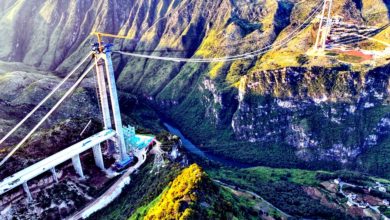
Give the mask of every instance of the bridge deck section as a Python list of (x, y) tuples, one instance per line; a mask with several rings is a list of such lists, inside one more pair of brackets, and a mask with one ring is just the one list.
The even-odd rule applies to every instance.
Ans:
[(18, 172), (0, 181), (0, 195), (20, 185), (49, 170), (54, 167), (91, 148), (103, 142), (112, 138), (116, 135), (116, 131), (111, 129), (107, 129), (109, 130), (104, 130), (96, 134), (61, 151), (49, 157), (42, 160), (37, 163)]

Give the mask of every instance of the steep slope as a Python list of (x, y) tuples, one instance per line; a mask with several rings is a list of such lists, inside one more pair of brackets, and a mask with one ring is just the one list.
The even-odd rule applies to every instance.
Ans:
[(154, 200), (148, 205), (138, 210), (130, 219), (232, 219), (236, 218), (241, 219), (247, 219), (254, 216), (245, 211), (246, 207), (239, 207), (242, 205), (231, 201), (223, 194), (223, 190), (213, 183), (197, 164), (193, 164), (182, 171), (161, 195)]

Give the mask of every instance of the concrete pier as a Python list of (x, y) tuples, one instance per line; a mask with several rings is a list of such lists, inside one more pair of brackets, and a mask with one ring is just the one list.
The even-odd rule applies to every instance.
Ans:
[(100, 144), (95, 146), (91, 149), (93, 149), (93, 153), (96, 166), (100, 168), (101, 170), (105, 170), (103, 158), (103, 156)]
[(55, 167), (51, 168), (50, 170), (53, 176), (54, 181), (57, 183), (59, 182), (58, 177), (56, 172)]
[(27, 182), (25, 182), (21, 185), (23, 186), (23, 190), (24, 190), (27, 196), (29, 202), (31, 202), (33, 199), (31, 193), (27, 184)]
[(80, 157), (81, 156), (77, 155), (73, 157), (72, 158), (72, 163), (76, 172), (81, 178), (85, 178), (85, 177), (83, 173)]

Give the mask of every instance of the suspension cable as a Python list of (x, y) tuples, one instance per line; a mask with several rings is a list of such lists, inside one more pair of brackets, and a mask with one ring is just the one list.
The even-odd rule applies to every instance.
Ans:
[(4, 157), (0, 163), (0, 167), (21, 147), (31, 136), (49, 117), (65, 100), (69, 96), (74, 92), (81, 83), (82, 81), (92, 69), (93, 69), (94, 65), (91, 65), (79, 78), (75, 83), (64, 95), (52, 108), (36, 125), (18, 144), (14, 147), (12, 151), (8, 153), (6, 157)]
[(69, 73), (53, 90), (36, 106), (35, 106), (33, 110), (28, 113), (16, 126), (3, 137), (0, 141), (0, 145), (14, 133), (20, 126), (24, 124), (24, 122), (30, 118), (49, 98), (51, 98), (54, 93), (71, 77), (81, 66), (92, 54), (92, 52), (91, 52)]
[(387, 46), (388, 47), (390, 47), (390, 43), (380, 40), (376, 39), (376, 38), (363, 35), (359, 34), (352, 34), (358, 37), (365, 38), (363, 39), (374, 41)]
[[(141, 54), (121, 51), (113, 51), (114, 53), (118, 53), (124, 55), (132, 56), (135, 57), (152, 59), (177, 62), (183, 62), (202, 63), (225, 62), (245, 59), (249, 59), (254, 57), (265, 53), (273, 49), (281, 47), (285, 45), (299, 34), (304, 28), (303, 27), (310, 21), (323, 5), (323, 1), (306, 20), (293, 31), (290, 33), (278, 43), (269, 45), (258, 50), (246, 53), (233, 56), (229, 56), (214, 58), (189, 58), (171, 57), (167, 57), (152, 55)], [(302, 30), (299, 29), (303, 28)]]
[[(343, 38), (336, 40), (334, 40), (333, 44), (350, 44), (359, 43), (366, 40), (369, 40), (377, 42), (387, 46), (390, 46), (390, 44), (386, 42), (373, 38), (376, 36), (371, 34), (373, 33), (358, 34), (352, 33), (351, 34)], [(332, 34), (332, 36), (335, 36), (335, 34)]]

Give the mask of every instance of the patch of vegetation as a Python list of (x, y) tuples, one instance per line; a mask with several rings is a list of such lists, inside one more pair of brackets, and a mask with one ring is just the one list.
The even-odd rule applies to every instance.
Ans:
[(390, 193), (388, 192), (383, 192), (376, 189), (372, 189), (370, 192), (370, 196), (371, 195), (375, 197), (377, 197), (383, 200), (385, 199), (389, 201), (390, 199)]
[[(226, 77), (226, 82), (229, 84), (238, 84), (242, 76), (246, 75), (249, 68), (251, 67), (252, 63), (252, 62), (245, 60), (240, 60), (233, 62), (232, 65), (231, 65)], [(238, 87), (237, 85), (234, 86)]]
[(157, 197), (151, 202), (150, 203), (140, 207), (133, 213), (129, 219), (129, 220), (133, 220), (144, 219), (145, 215), (148, 213), (151, 208), (156, 206), (160, 201), (162, 197), (162, 195), (166, 192), (167, 188), (163, 191), (164, 192)]
[(230, 219), (234, 218), (243, 219), (256, 219), (257, 213), (249, 208), (250, 202), (247, 200), (233, 195), (230, 191), (220, 188), (211, 181), (206, 173), (197, 165), (194, 164), (183, 170), (175, 179), (164, 192), (160, 195), (160, 199), (150, 207), (145, 215), (138, 218), (131, 217), (134, 219)]
[(388, 207), (382, 214), (388, 217), (389, 219), (390, 217), (390, 210)]
[(331, 52), (327, 52), (326, 55), (329, 56), (337, 56), (338, 54), (339, 53)]
[(359, 48), (366, 50), (382, 51), (386, 49), (386, 45), (379, 43), (380, 42), (368, 41), (367, 40), (359, 43)]
[(333, 173), (325, 172), (318, 172), (316, 175), (316, 179), (318, 179), (320, 181), (324, 181), (333, 180), (339, 178), (341, 178), (341, 180), (349, 183), (360, 184), (364, 184), (372, 180), (370, 177), (364, 174), (357, 172), (350, 171), (346, 170), (341, 170)]
[(363, 154), (358, 159), (362, 162), (358, 164), (360, 169), (371, 174), (384, 177), (390, 179), (390, 159), (388, 155), (390, 155), (390, 137), (386, 137), (382, 142), (375, 146), (369, 149)]
[(312, 186), (320, 184), (316, 177), (317, 172), (313, 171), (296, 169), (285, 169), (265, 167), (254, 167), (252, 168), (248, 168), (236, 170), (225, 169), (221, 168), (217, 170), (211, 170), (210, 173), (214, 178), (220, 179), (224, 179), (227, 177), (233, 178), (234, 176), (237, 177), (236, 181), (240, 181), (244, 182), (248, 180), (255, 179), (260, 179), (263, 183), (272, 182), (286, 181), (300, 185)]
[(345, 54), (340, 54), (338, 57), (339, 60), (350, 63), (358, 63), (362, 62), (362, 58), (358, 56), (349, 55)]
[(262, 26), (260, 23), (252, 23), (247, 20), (243, 19), (240, 19), (238, 16), (234, 15), (228, 20), (228, 24), (230, 23), (234, 23), (238, 25), (243, 31), (244, 32), (243, 35), (247, 35), (251, 33), (256, 30), (260, 30)]
[(209, 66), (205, 64), (193, 63), (186, 63), (182, 68), (179, 74), (166, 85), (162, 91), (158, 94), (157, 99), (161, 101), (168, 100), (173, 100), (180, 101), (184, 99), (193, 90), (194, 86), (198, 83), (199, 75), (203, 74), (208, 67)]
[(128, 93), (119, 92), (120, 108), (122, 111), (122, 120), (124, 121), (123, 125), (128, 125), (135, 126), (138, 132), (146, 134), (159, 133), (162, 129), (161, 125), (161, 121), (157, 113), (150, 107), (143, 103), (139, 102), (138, 98)]
[(320, 182), (318, 182), (315, 177), (316, 173), (315, 171), (302, 170), (298, 169), (274, 169), (266, 167), (258, 167), (254, 168), (249, 168), (250, 172), (252, 172), (257, 175), (262, 176), (270, 181), (274, 181), (275, 182), (279, 180), (286, 181), (287, 181), (301, 185), (316, 185)]
[(220, 40), (218, 35), (216, 31), (215, 30), (211, 30), (205, 38), (202, 43), (198, 50), (197, 49), (196, 54), (197, 56), (206, 57), (216, 57), (221, 54), (222, 54), (223, 51), (219, 48), (219, 43), (218, 43)]
[(145, 216), (145, 219), (188, 219), (195, 214), (195, 208), (191, 207), (197, 202), (199, 195), (197, 191), (199, 187), (204, 185), (203, 181), (205, 181), (205, 175), (198, 165), (195, 164), (183, 170), (181, 174), (173, 181), (168, 190), (163, 193), (159, 202), (155, 206), (151, 207)]
[[(348, 217), (340, 211), (335, 209), (330, 209), (322, 205), (319, 200), (314, 199), (307, 195), (302, 185), (300, 184), (317, 184), (318, 182), (315, 177), (315, 172), (295, 170), (289, 171), (286, 169), (270, 169), (266, 168), (244, 169), (215, 169), (211, 168), (209, 172), (212, 177), (218, 179), (231, 185), (234, 185), (244, 189), (252, 191), (262, 196), (266, 200), (288, 214), (301, 218), (343, 219)], [(296, 178), (305, 174), (310, 177), (305, 178)]]

